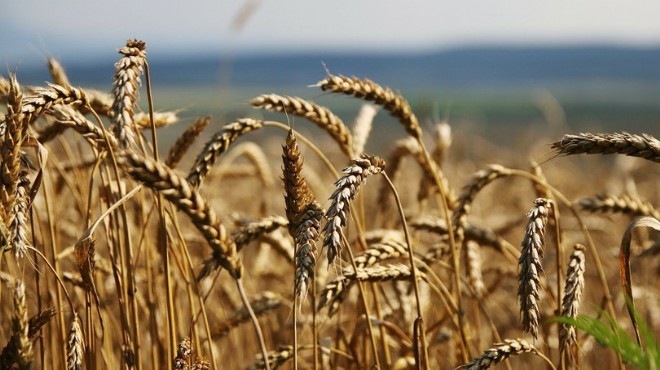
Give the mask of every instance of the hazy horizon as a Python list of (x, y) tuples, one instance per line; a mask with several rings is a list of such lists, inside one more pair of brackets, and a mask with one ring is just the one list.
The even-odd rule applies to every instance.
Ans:
[(637, 47), (660, 47), (660, 25), (655, 15), (660, 13), (660, 2), (649, 0), (628, 4), (595, 0), (584, 0), (579, 3), (559, 2), (543, 4), (513, 0), (504, 5), (495, 1), (472, 0), (449, 3), (410, 0), (404, 4), (394, 0), (326, 3), (285, 0), (274, 2), (256, 0), (229, 1), (200, 0), (193, 3), (151, 0), (136, 2), (126, 0), (92, 3), (82, 0), (67, 1), (65, 5), (57, 2), (40, 2), (0, 0), (0, 62), (6, 64), (25, 63), (48, 54), (63, 59), (70, 56), (82, 59), (105, 59), (123, 45), (128, 38), (139, 38), (147, 42), (149, 53), (153, 55), (182, 55), (188, 53), (234, 54), (317, 52), (382, 52), (416, 53), (465, 47), (494, 45), (527, 46), (615, 45)]

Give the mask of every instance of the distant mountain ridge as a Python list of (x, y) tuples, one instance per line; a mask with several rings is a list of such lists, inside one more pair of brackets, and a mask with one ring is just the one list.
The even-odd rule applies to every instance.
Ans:
[[(583, 46), (547, 46), (515, 47), (507, 46), (469, 47), (414, 54), (380, 53), (375, 54), (324, 52), (240, 55), (233, 57), (213, 55), (182, 55), (148, 54), (153, 78), (159, 85), (211, 85), (223, 82), (239, 86), (306, 86), (319, 80), (325, 75), (324, 64), (332, 73), (362, 76), (399, 88), (433, 88), (438, 86), (457, 88), (511, 86), (530, 87), (547, 84), (593, 82), (632, 83), (652, 86), (660, 84), (660, 47), (637, 48), (633, 47), (587, 45)], [(106, 85), (113, 74), (113, 61), (75, 62), (63, 60), (68, 72), (77, 84)], [(27, 83), (39, 83), (49, 79), (45, 67), (37, 69), (18, 70)]]

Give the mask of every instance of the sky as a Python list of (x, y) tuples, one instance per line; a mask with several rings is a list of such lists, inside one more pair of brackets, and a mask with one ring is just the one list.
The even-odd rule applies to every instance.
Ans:
[(66, 60), (73, 58), (92, 58), (100, 53), (114, 54), (129, 38), (139, 38), (147, 42), (149, 52), (176, 54), (203, 52), (216, 53), (316, 51), (425, 51), (473, 45), (569, 45), (590, 43), (645, 46), (660, 46), (660, 0), (611, 1), (607, 0), (551, 1), (521, 0), (464, 0), (456, 1), (386, 0), (342, 0), (328, 1), (306, 0), (178, 0), (119, 0), (105, 1), (83, 0), (56, 1), (0, 0), (0, 62), (4, 64), (49, 55)]

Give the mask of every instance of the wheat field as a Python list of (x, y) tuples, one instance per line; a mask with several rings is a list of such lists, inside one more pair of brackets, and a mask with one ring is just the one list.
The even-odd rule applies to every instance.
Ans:
[[(660, 142), (648, 133), (607, 133), (527, 132), (516, 146), (499, 145), (447, 123), (420, 121), (404, 96), (369, 79), (326, 74), (313, 89), (365, 103), (353, 117), (342, 117), (309, 99), (266, 92), (250, 100), (252, 114), (222, 123), (209, 116), (183, 120), (173, 111), (153, 111), (146, 43), (131, 39), (121, 48), (107, 92), (76, 86), (56, 59), (48, 60), (52, 81), (44, 86), (21, 86), (20, 71), (0, 77), (1, 202), (0, 253), (0, 369), (484, 369), (488, 368), (619, 369), (628, 361), (583, 331), (552, 318), (584, 315), (613, 318), (627, 336), (653, 351), (647, 337), (660, 335), (659, 208)], [(372, 132), (379, 132), (379, 120), (388, 114), (400, 123), (399, 140), (375, 153), (363, 153)], [(174, 124), (187, 127), (172, 145), (164, 148), (158, 132)], [(637, 317), (630, 314), (625, 298), (632, 296)], [(315, 135), (295, 129), (310, 124)], [(252, 141), (255, 131), (270, 134)]]

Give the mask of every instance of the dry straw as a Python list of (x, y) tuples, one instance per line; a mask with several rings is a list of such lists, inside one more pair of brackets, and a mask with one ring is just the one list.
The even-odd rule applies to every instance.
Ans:
[(327, 108), (298, 97), (282, 96), (274, 94), (263, 94), (251, 100), (250, 104), (257, 108), (301, 116), (311, 121), (330, 134), (330, 135), (339, 145), (342, 151), (348, 156), (352, 156), (352, 135), (342, 120)]
[(623, 154), (629, 156), (644, 158), (654, 162), (660, 162), (660, 142), (654, 137), (648, 134), (635, 135), (625, 132), (620, 133), (581, 133), (577, 135), (564, 135), (560, 140), (553, 143), (551, 147), (560, 155), (591, 154)]
[(146, 64), (146, 45), (143, 41), (132, 39), (127, 41), (126, 46), (120, 49), (119, 52), (122, 56), (115, 65), (115, 70), (113, 88), (114, 99), (112, 109), (114, 113), (113, 122), (117, 139), (123, 148), (136, 145), (135, 133), (134, 112), (138, 97), (138, 90), (141, 82), (140, 78), (143, 72), (144, 65)]
[(520, 308), (522, 320), (523, 330), (532, 334), (534, 338), (538, 338), (538, 332), (540, 313), (539, 305), (541, 284), (540, 280), (543, 269), (541, 260), (544, 254), (543, 247), (545, 243), (545, 230), (549, 213), (553, 205), (550, 200), (543, 198), (539, 198), (534, 201), (534, 206), (528, 214), (529, 220), (527, 224), (525, 234), (522, 243), (522, 249), (519, 261), (519, 283), (518, 294), (520, 302)]
[[(578, 244), (574, 248), (568, 267), (563, 299), (562, 304), (561, 316), (575, 319), (579, 311), (581, 298), (585, 282), (584, 278), (585, 268), (585, 246)], [(562, 352), (566, 351), (569, 347), (577, 341), (575, 328), (567, 324), (562, 324), (560, 328), (560, 344)]]
[(352, 161), (350, 165), (343, 170), (344, 175), (334, 183), (336, 188), (330, 198), (331, 203), (325, 216), (327, 221), (324, 231), (324, 238), (323, 247), (327, 249), (328, 264), (331, 265), (335, 259), (341, 252), (342, 238), (343, 233), (342, 229), (346, 224), (348, 210), (350, 202), (356, 195), (368, 176), (378, 174), (384, 170), (386, 164), (380, 157), (363, 154), (359, 158)]

